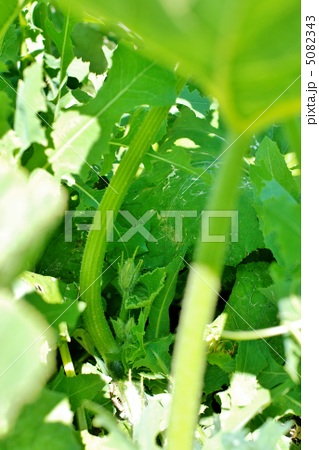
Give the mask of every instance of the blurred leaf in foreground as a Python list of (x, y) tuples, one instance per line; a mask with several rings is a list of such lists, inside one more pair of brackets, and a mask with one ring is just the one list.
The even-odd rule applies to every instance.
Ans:
[[(71, 1), (75, 13), (81, 14), (80, 5), (107, 23), (120, 21), (145, 39), (145, 51), (172, 67), (178, 61), (186, 72), (191, 74), (201, 86), (206, 94), (218, 98), (223, 112), (234, 129), (242, 132), (247, 126), (251, 126), (250, 131), (280, 118), (295, 114), (300, 108), (300, 2), (296, 0), (283, 0), (279, 3), (275, 0), (260, 1), (244, 0), (240, 2), (211, 0), (183, 0), (176, 2), (165, 0), (137, 0), (133, 3), (129, 0), (97, 0), (93, 3), (89, 0)], [(260, 121), (256, 121), (257, 117), (262, 114)]]
[(54, 366), (54, 355), (51, 350), (53, 343), (53, 335), (48, 329), (48, 325), (36, 311), (22, 301), (16, 302), (2, 291), (0, 295), (0, 343), (1, 347), (0, 360), (0, 435), (5, 432), (17, 415), (22, 405), (28, 401), (33, 400), (52, 373)]
[(64, 394), (44, 390), (39, 398), (32, 404), (25, 407), (16, 424), (14, 431), (4, 441), (0, 443), (2, 450), (14, 450), (12, 449), (35, 450), (51, 449), (58, 450), (80, 450), (82, 447), (76, 435), (72, 425), (73, 414), (70, 409), (69, 403)]
[(42, 68), (40, 64), (35, 63), (25, 69), (24, 74), (24, 79), (19, 81), (17, 95), (17, 104), (15, 112), (14, 128), (22, 143), (21, 151), (26, 150), (34, 141), (45, 146), (48, 143), (45, 135), (45, 130), (42, 126), (41, 120), (38, 116), (39, 111), (45, 112), (47, 109), (44, 95), (42, 93), (42, 89), (45, 85), (42, 79)]
[(1, 243), (0, 264), (0, 285), (7, 285), (17, 275), (33, 260), (41, 249), (47, 235), (58, 221), (64, 209), (65, 203), (65, 196), (59, 185), (48, 172), (41, 169), (35, 170), (28, 179), (25, 173), (21, 170), (13, 170), (2, 162), (0, 166), (0, 239)]

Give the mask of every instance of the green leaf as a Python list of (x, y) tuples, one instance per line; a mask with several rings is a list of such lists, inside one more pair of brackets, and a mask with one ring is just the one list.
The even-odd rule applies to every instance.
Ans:
[(211, 365), (209, 366), (208, 366), (205, 373), (203, 390), (205, 394), (209, 394), (215, 392), (219, 390), (225, 385), (229, 385), (229, 376), (226, 372), (216, 365)]
[(59, 383), (55, 383), (54, 390), (63, 393), (68, 397), (71, 407), (74, 412), (82, 405), (84, 400), (94, 400), (96, 396), (100, 394), (105, 387), (105, 381), (99, 375), (91, 374), (80, 374), (74, 377), (67, 377), (63, 374), (59, 379)]
[(28, 271), (22, 273), (19, 277), (22, 283), (20, 284), (26, 283), (26, 293), (28, 289), (27, 285), (35, 290), (34, 291), (38, 293), (46, 303), (51, 304), (59, 304), (63, 303), (66, 299), (75, 299), (76, 293), (74, 290), (74, 286), (69, 286), (62, 282), (56, 278), (42, 275), (32, 272), (26, 272)]
[(19, 31), (15, 24), (11, 24), (3, 38), (2, 42), (0, 46), (0, 60), (5, 66), (3, 71), (7, 71), (7, 65), (15, 63), (19, 60), (20, 54), (19, 56), (20, 50), (19, 46), (21, 43), (19, 37)]
[(168, 156), (169, 151), (175, 147), (183, 147), (187, 149), (192, 158), (193, 167), (200, 164), (206, 168), (209, 166), (213, 168), (216, 166), (215, 161), (223, 149), (225, 141), (224, 136), (211, 125), (207, 119), (196, 116), (196, 113), (188, 107), (181, 105), (179, 109), (176, 119), (168, 129), (166, 138), (160, 148), (165, 155)]
[(238, 242), (230, 242), (228, 248), (225, 259), (225, 265), (235, 266), (239, 264), (244, 258), (254, 251), (265, 246), (263, 236), (259, 228), (259, 224), (255, 210), (253, 206), (253, 192), (250, 184), (247, 179), (240, 188), (240, 193), (237, 205), (238, 215)]
[(81, 450), (82, 447), (72, 427), (72, 422), (73, 414), (71, 413), (68, 401), (64, 394), (56, 393), (44, 389), (39, 399), (32, 404), (25, 407), (12, 433), (2, 442), (0, 442), (1, 449), (6, 450), (20, 449), (27, 450), (42, 450), (45, 448), (51, 448), (55, 450)]
[(252, 433), (252, 435), (246, 433), (244, 429), (233, 432), (220, 432), (212, 438), (207, 440), (202, 450), (213, 450), (217, 448), (220, 450), (232, 450), (237, 447), (240, 450), (262, 450), (266, 449), (273, 450), (289, 450), (290, 446), (289, 444), (290, 439), (286, 438), (287, 443), (283, 441), (284, 436), (289, 430), (290, 424), (283, 424), (269, 419), (259, 428)]
[(274, 181), (269, 181), (262, 191), (260, 197), (260, 205), (256, 206), (256, 209), (261, 221), (261, 226), (263, 230), (266, 246), (271, 249), (279, 264), (290, 270), (300, 265), (301, 251), (300, 247), (301, 235), (301, 207), (283, 188)]
[(287, 414), (293, 414), (299, 417), (301, 416), (301, 389), (300, 385), (295, 385), (295, 387), (289, 378), (288, 382), (278, 386), (274, 388), (271, 392), (271, 396), (272, 400), (270, 405), (264, 411), (264, 415), (270, 417), (283, 416)]
[[(157, 152), (150, 150), (143, 160), (145, 169), (132, 185), (123, 204), (122, 209), (130, 211), (136, 218), (140, 218), (148, 211), (157, 211), (155, 215), (147, 222), (146, 227), (157, 241), (153, 242), (146, 242), (138, 232), (123, 247), (124, 253), (132, 248), (132, 253), (139, 247), (138, 257), (143, 253), (143, 267), (147, 268), (166, 267), (179, 255), (184, 257), (186, 250), (195, 243), (200, 227), (200, 216), (212, 179), (211, 171), (214, 175), (216, 167), (211, 165), (220, 153), (222, 138), (215, 135), (215, 131), (206, 120), (198, 118), (186, 107), (182, 107), (181, 112), (168, 126), (167, 137), (161, 144)], [(117, 228), (122, 233), (128, 229), (128, 221), (119, 215), (115, 224)], [(165, 216), (166, 212), (170, 214), (176, 212), (181, 215), (185, 212), (185, 217), (180, 216), (181, 227), (175, 226), (179, 219), (174, 217)], [(109, 251), (116, 251), (117, 256), (121, 243), (109, 243)], [(200, 176), (206, 169), (205, 176)], [(189, 141), (183, 140), (189, 136)], [(187, 148), (188, 143), (193, 146)]]
[(239, 372), (252, 373), (250, 374), (258, 375), (268, 364), (267, 360), (262, 351), (265, 344), (264, 342), (260, 342), (255, 340), (256, 341), (245, 341), (239, 343), (236, 358), (236, 371)]
[(148, 403), (144, 410), (143, 410), (139, 421), (134, 428), (133, 437), (134, 441), (138, 443), (140, 450), (158, 450), (159, 447), (156, 443), (156, 439), (159, 433), (163, 431), (165, 421), (167, 417), (167, 406), (161, 402), (161, 399), (155, 396), (149, 398)]
[(256, 210), (266, 245), (272, 252), (278, 262), (272, 264), (270, 272), (275, 284), (270, 289), (271, 295), (277, 299), (292, 295), (300, 295), (300, 267), (301, 235), (301, 211), (299, 202), (300, 196), (300, 189), (287, 166), (275, 143), (265, 137), (256, 153), (256, 165), (250, 167), (250, 174), (255, 196), (254, 206)]
[[(261, 385), (265, 388), (270, 390), (280, 385), (284, 385), (289, 379), (285, 370), (283, 366), (277, 363), (270, 354), (268, 350), (266, 354), (267, 360), (267, 365), (258, 375), (258, 380)], [(263, 352), (266, 350), (263, 348)]]
[(0, 166), (0, 223), (2, 247), (0, 257), (0, 284), (7, 284), (29, 264), (34, 263), (40, 251), (47, 236), (57, 222), (65, 206), (65, 196), (59, 185), (48, 172), (40, 169), (35, 170), (28, 179), (23, 170), (13, 170), (2, 162)]
[(37, 63), (34, 63), (24, 70), (24, 80), (19, 80), (16, 103), (17, 102), (14, 121), (14, 129), (21, 142), (21, 152), (25, 150), (34, 142), (36, 142), (44, 146), (47, 146), (47, 140), (41, 119), (38, 117), (38, 113), (48, 110), (42, 90), (45, 85), (42, 76), (42, 69), (41, 65)]
[(16, 87), (17, 86), (13, 85), (13, 80), (8, 74), (4, 73), (0, 75), (0, 91), (6, 94), (11, 100), (11, 104), (14, 105), (16, 104)]
[(134, 364), (133, 368), (147, 368), (154, 374), (161, 374), (168, 375), (170, 370), (171, 362), (170, 346), (172, 345), (173, 341), (173, 335), (162, 337), (145, 343), (144, 348), (146, 354), (144, 358), (136, 360)]
[[(269, 347), (264, 346), (261, 350), (266, 358), (268, 363), (266, 367), (258, 374), (258, 380), (261, 385), (262, 386), (270, 391), (272, 402), (271, 404), (264, 412), (265, 417), (283, 416), (287, 413), (293, 413), (300, 416), (300, 385), (299, 383), (295, 385), (282, 364), (278, 364), (272, 356)], [(294, 377), (295, 378), (297, 374), (295, 372)]]
[(186, 85), (180, 94), (177, 100), (177, 104), (186, 104), (196, 115), (196, 116), (201, 118), (205, 117), (211, 108), (212, 102), (206, 97), (202, 96), (202, 94), (195, 88), (191, 89)]
[(61, 333), (61, 324), (66, 323), (68, 328), (68, 332), (71, 334), (75, 328), (79, 317), (85, 307), (85, 303), (78, 301), (78, 289), (73, 285), (68, 285), (53, 277), (45, 276), (30, 272), (24, 272), (15, 283), (15, 287), (16, 291), (23, 294), (28, 302), (34, 306), (40, 312), (41, 312), (51, 326)]
[[(2, 137), (10, 128), (10, 126), (8, 120), (12, 112), (11, 101), (10, 99), (5, 92), (0, 92), (0, 102), (1, 106), (0, 115), (0, 137)], [(0, 150), (0, 157), (2, 152)]]
[(107, 61), (102, 49), (103, 43), (104, 34), (96, 28), (89, 24), (83, 23), (77, 23), (74, 28), (71, 36), (74, 46), (74, 55), (79, 58), (83, 59), (81, 60), (90, 62), (90, 71), (98, 74), (102, 74), (106, 71), (107, 67)]
[[(65, 228), (63, 223), (56, 232), (53, 237), (47, 245), (44, 253), (37, 267), (37, 271), (44, 275), (53, 276), (62, 280), (67, 283), (71, 283), (78, 280), (79, 276), (78, 269), (82, 259), (83, 249), (82, 245), (84, 238), (84, 231), (78, 231), (74, 225), (72, 229), (72, 242), (66, 242), (65, 237)], [(61, 255), (64, 255), (64, 260), (61, 259)]]
[(123, 365), (127, 369), (131, 368), (135, 361), (139, 360), (145, 357), (146, 353), (144, 345), (144, 336), (145, 332), (144, 330), (146, 321), (143, 312), (140, 312), (137, 323), (133, 317), (132, 317), (125, 323), (119, 318), (116, 320), (111, 319), (112, 324), (118, 341), (120, 345)]
[[(124, 113), (130, 111), (138, 105), (147, 104), (154, 106), (167, 106), (173, 103), (175, 99), (175, 84), (173, 74), (157, 66), (152, 62), (146, 59), (133, 50), (120, 45), (114, 54), (112, 68), (109, 73), (107, 81), (100, 89), (95, 99), (91, 100), (87, 106), (61, 113), (54, 127), (53, 137), (55, 149), (47, 152), (55, 173), (59, 176), (72, 173), (77, 174), (87, 174), (89, 165), (95, 163), (100, 164), (101, 156), (108, 153), (108, 142), (114, 125)], [(108, 171), (113, 163), (113, 156), (108, 162)]]
[[(80, 4), (89, 9), (104, 21), (121, 22), (144, 38), (147, 43), (147, 51), (155, 57), (172, 66), (178, 61), (186, 72), (191, 73), (207, 94), (218, 98), (228, 120), (236, 130), (241, 132), (248, 126), (252, 126), (251, 131), (275, 120), (298, 112), (300, 107), (300, 3), (296, 0), (284, 0), (279, 4), (274, 0), (256, 3), (252, 0), (245, 0), (238, 5), (230, 0), (224, 2), (201, 0), (195, 2), (183, 1), (173, 3), (161, 0), (154, 0), (151, 6), (147, 0), (138, 0), (133, 4), (128, 0), (113, 1), (97, 0), (93, 5), (87, 0), (81, 0)], [(73, 1), (74, 7), (78, 8), (79, 3)], [(254, 120), (262, 114), (258, 121)]]
[(118, 428), (117, 422), (113, 415), (108, 411), (98, 405), (91, 402), (87, 402), (86, 405), (90, 411), (94, 412), (95, 416), (93, 423), (96, 427), (102, 427), (109, 432), (108, 437), (107, 448), (113, 448), (119, 450), (137, 450), (137, 448), (134, 444), (128, 437), (124, 431), (123, 432), (119, 426)]
[(250, 374), (241, 373), (235, 372), (232, 377), (229, 389), (223, 392), (218, 394), (222, 401), (222, 411), (220, 416), (222, 429), (225, 431), (237, 431), (250, 421), (254, 416), (270, 404), (271, 400), (268, 390), (264, 389), (259, 385), (255, 376)]
[(250, 174), (255, 186), (258, 190), (259, 193), (267, 181), (275, 180), (298, 202), (300, 198), (300, 189), (290, 171), (288, 168), (286, 163), (275, 142), (274, 142), (267, 137), (265, 137), (261, 143), (256, 153), (255, 164), (250, 167)]
[(256, 165), (250, 166), (250, 175), (254, 189), (255, 197), (255, 207), (260, 223), (260, 227), (263, 233), (266, 246), (271, 250), (278, 262), (286, 271), (287, 275), (300, 266), (300, 233), (301, 224), (299, 198), (300, 200), (300, 190), (277, 147), (275, 143), (266, 138), (262, 142), (256, 154)]
[(226, 330), (248, 330), (271, 327), (278, 324), (277, 313), (277, 308), (274, 304), (270, 302), (268, 298), (260, 292), (259, 288), (268, 287), (271, 283), (271, 279), (268, 270), (270, 265), (262, 261), (238, 266), (236, 280), (230, 297), (226, 305), (225, 310), (227, 313), (227, 321), (225, 327)]
[(64, 19), (63, 24), (62, 30), (58, 31), (53, 23), (46, 17), (45, 24), (45, 30), (49, 36), (55, 44), (58, 50), (60, 57), (60, 90), (65, 81), (65, 77), (67, 70), (67, 68), (73, 59), (74, 58), (71, 38), (71, 34), (75, 23), (71, 16), (69, 11)]
[(1, 16), (0, 21), (0, 44), (1, 46), (3, 37), (7, 30), (18, 14), (23, 5), (26, 3), (24, 0), (14, 0), (9, 2), (4, 0), (1, 0), (0, 3)]
[[(301, 366), (301, 338), (299, 330), (293, 330), (284, 336), (284, 341), (286, 360), (285, 369), (292, 379), (296, 384), (300, 382)], [(301, 305), (300, 298), (294, 297), (281, 299), (279, 302), (279, 316), (282, 324), (287, 324), (287, 326), (301, 319)]]
[(12, 167), (16, 167), (17, 159), (16, 161), (16, 156), (18, 153), (21, 146), (20, 138), (18, 138), (13, 130), (9, 130), (0, 140), (0, 158)]
[(151, 272), (148, 272), (140, 276), (136, 282), (136, 284), (131, 295), (126, 299), (125, 304), (125, 309), (134, 309), (146, 307), (149, 310), (155, 297), (156, 297), (163, 288), (166, 275), (166, 270), (162, 268), (158, 268)]
[(224, 371), (228, 373), (233, 372), (235, 371), (236, 365), (235, 359), (229, 354), (227, 353), (221, 352), (218, 352), (214, 353), (210, 353), (207, 358), (208, 363), (212, 365), (215, 365), (219, 367)]
[(51, 350), (54, 344), (53, 334), (48, 330), (48, 325), (36, 311), (22, 300), (18, 302), (1, 291), (0, 308), (0, 340), (2, 348), (0, 358), (0, 398), (1, 402), (0, 411), (1, 433), (9, 427), (17, 416), (22, 406), (36, 397), (42, 387), (51, 375), (54, 369), (54, 354)]
[(183, 264), (182, 258), (175, 258), (166, 268), (167, 276), (163, 288), (153, 301), (149, 316), (149, 324), (146, 331), (146, 337), (148, 340), (157, 339), (161, 337), (169, 335), (170, 329), (169, 308), (174, 297), (179, 272)]
[(255, 450), (264, 450), (262, 449), (277, 450), (278, 448), (278, 441), (289, 431), (290, 425), (289, 423), (283, 424), (279, 422), (268, 419), (259, 429), (254, 432), (254, 436), (253, 443)]

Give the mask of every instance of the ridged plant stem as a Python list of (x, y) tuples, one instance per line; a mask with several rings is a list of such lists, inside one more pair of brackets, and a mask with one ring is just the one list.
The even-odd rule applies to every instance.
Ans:
[[(107, 237), (111, 231), (113, 224), (127, 192), (135, 176), (143, 156), (149, 149), (168, 114), (170, 107), (152, 107), (147, 114), (142, 124), (130, 144), (128, 151), (124, 156), (105, 193), (100, 204), (88, 236), (84, 251), (80, 275), (80, 288), (81, 298), (87, 303), (84, 315), (85, 326), (90, 335), (97, 349), (105, 361), (118, 359), (120, 351), (105, 317), (101, 299), (101, 280), (104, 258), (107, 246)], [(176, 89), (178, 94), (186, 81), (182, 78), (178, 78)], [(109, 210), (113, 214), (106, 214)]]
[[(197, 244), (186, 287), (177, 333), (172, 366), (172, 378), (173, 382), (172, 395), (172, 400), (167, 437), (167, 450), (193, 450), (195, 430), (198, 419), (203, 380), (206, 362), (206, 344), (204, 340), (204, 331), (207, 324), (212, 320), (216, 307), (227, 241), (225, 242), (204, 242), (200, 239)], [(233, 144), (231, 148), (227, 150), (224, 160), (212, 189), (205, 209), (209, 211), (232, 211), (236, 205), (243, 155), (246, 148), (247, 140), (243, 138)], [(229, 232), (229, 219), (211, 218), (210, 235), (228, 236)]]

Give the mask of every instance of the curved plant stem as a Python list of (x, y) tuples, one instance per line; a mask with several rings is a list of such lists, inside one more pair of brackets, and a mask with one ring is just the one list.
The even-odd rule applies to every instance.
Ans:
[(285, 334), (290, 332), (293, 330), (299, 330), (301, 326), (301, 321), (299, 320), (290, 323), (289, 325), (281, 325), (262, 329), (245, 331), (233, 331), (223, 330), (221, 337), (222, 339), (226, 339), (242, 341), (264, 339), (276, 336)]
[[(87, 305), (84, 315), (85, 326), (92, 338), (97, 349), (105, 361), (112, 359), (118, 359), (120, 351), (105, 317), (101, 299), (100, 286), (104, 257), (107, 245), (107, 238), (112, 231), (112, 226), (120, 207), (137, 171), (142, 158), (149, 148), (169, 111), (170, 107), (153, 107), (148, 113), (144, 121), (134, 137), (127, 152), (123, 158), (104, 195), (98, 209), (100, 216), (96, 215), (87, 239), (83, 257), (80, 275), (80, 286), (81, 296)], [(181, 90), (186, 81), (179, 78), (177, 82), (177, 93)], [(97, 219), (101, 219), (100, 224)]]
[[(214, 314), (217, 302), (226, 245), (226, 242), (205, 242), (199, 241), (196, 247), (193, 263), (188, 277), (176, 339), (173, 358), (172, 373), (173, 386), (172, 391), (172, 402), (167, 437), (167, 450), (192, 450), (197, 419), (199, 413), (201, 392), (206, 361), (206, 344), (204, 340), (204, 332), (206, 324), (210, 322)], [(207, 211), (228, 211), (233, 210), (236, 204), (239, 179), (241, 175), (242, 159), (248, 142), (246, 137), (236, 142), (226, 154), (223, 165), (220, 169), (206, 206)], [(229, 220), (216, 218), (211, 221), (210, 235), (228, 236)]]

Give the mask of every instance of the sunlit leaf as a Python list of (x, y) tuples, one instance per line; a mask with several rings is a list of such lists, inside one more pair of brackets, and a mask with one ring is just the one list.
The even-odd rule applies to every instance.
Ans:
[[(99, 91), (95, 99), (86, 106), (61, 113), (54, 127), (53, 138), (55, 146), (55, 150), (48, 150), (49, 159), (56, 174), (60, 176), (71, 173), (78, 174), (87, 174), (91, 164), (100, 163), (102, 155), (108, 153), (108, 141), (114, 125), (125, 112), (129, 112), (138, 105), (147, 104), (154, 106), (169, 106), (175, 98), (174, 76), (169, 72), (156, 66), (153, 62), (146, 59), (132, 49), (120, 46), (115, 53), (113, 59), (113, 65), (106, 82)], [(111, 168), (113, 157), (108, 162), (107, 167)]]
[(34, 399), (53, 372), (55, 363), (52, 347), (54, 343), (54, 339), (48, 325), (34, 309), (21, 300), (16, 304), (10, 296), (1, 292), (0, 309), (0, 340), (1, 344), (0, 367), (0, 397), (1, 401), (0, 412), (0, 435), (10, 427), (24, 404)]
[(47, 236), (59, 219), (65, 205), (65, 196), (59, 185), (50, 174), (43, 170), (39, 169), (33, 172), (28, 179), (26, 173), (19, 170), (14, 171), (8, 166), (3, 163), (0, 166), (0, 190), (1, 194), (0, 201), (0, 235), (2, 246), (0, 257), (0, 283), (4, 284), (9, 282), (29, 264), (34, 262)]
[(15, 113), (14, 129), (21, 142), (21, 151), (25, 150), (29, 147), (31, 143), (36, 142), (43, 145), (47, 145), (47, 140), (45, 134), (45, 130), (41, 121), (38, 115), (39, 113), (47, 110), (45, 99), (42, 91), (44, 84), (42, 77), (42, 66), (36, 63), (24, 69), (24, 79), (19, 81), (17, 96), (17, 105)]

